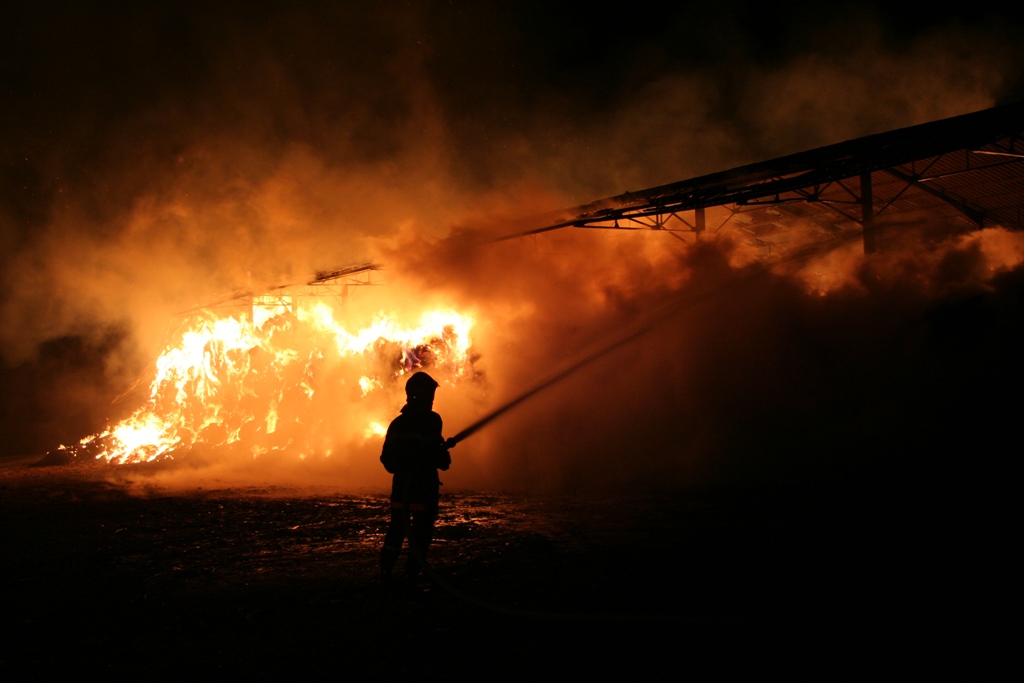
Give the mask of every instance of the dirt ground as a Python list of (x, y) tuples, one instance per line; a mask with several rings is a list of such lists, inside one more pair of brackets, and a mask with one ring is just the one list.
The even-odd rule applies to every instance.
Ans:
[(142, 494), (110, 480), (109, 468), (97, 466), (30, 467), (36, 459), (22, 458), (0, 463), (0, 565), (4, 624), (2, 664), (33, 679), (53, 676), (58, 665), (119, 678), (279, 679), (287, 675), (428, 675), (459, 679), (498, 679), (535, 675), (702, 673), (785, 671), (828, 676), (853, 672), (889, 674), (962, 671), (976, 679), (1001, 678), (1014, 671), (1015, 631), (1003, 623), (1015, 615), (1016, 573), (999, 511), (942, 492), (908, 501), (889, 493), (697, 491), (558, 497), (470, 491), (447, 493), (430, 558), (435, 578), (413, 595), (376, 585), (375, 576), (387, 507), (384, 491), (349, 494), (267, 487)]

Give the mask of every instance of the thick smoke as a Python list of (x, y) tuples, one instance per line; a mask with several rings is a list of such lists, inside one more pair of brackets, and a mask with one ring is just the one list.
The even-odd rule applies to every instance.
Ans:
[[(768, 43), (740, 3), (711, 16), (679, 10), (653, 35), (632, 41), (596, 19), (532, 13), (537, 7), (347, 3), (340, 8), (202, 9), (179, 3), (117, 15), (21, 9), (6, 22), (4, 76), (15, 104), (2, 114), (6, 181), (0, 203), (0, 349), (4, 363), (4, 441), (9, 453), (41, 452), (82, 436), (131, 411), (130, 400), (113, 403), (158, 355), (177, 312), (234, 290), (305, 281), (316, 270), (378, 258), (387, 266), (387, 289), (353, 297), (359, 308), (410, 311), (425, 303), (465, 309), (478, 317), (477, 340), (486, 384), (437, 397), (451, 432), (669, 303), (694, 291), (722, 291), (684, 308), (635, 343), (609, 356), (461, 445), (452, 479), (464, 485), (587, 486), (650, 481), (698, 483), (724, 477), (758, 477), (819, 467), (822, 442), (844, 463), (878, 452), (874, 442), (897, 433), (895, 407), (924, 403), (946, 418), (930, 368), (949, 363), (962, 386), (950, 326), (959, 314), (982, 316), (991, 334), (1002, 333), (1016, 272), (985, 271), (996, 243), (1015, 244), (1013, 235), (990, 233), (970, 244), (946, 241), (921, 253), (914, 243), (870, 260), (833, 254), (816, 271), (748, 274), (742, 246), (726, 239), (691, 250), (665, 235), (565, 233), (478, 248), (478, 237), (498, 235), (515, 218), (861, 135), (983, 108), (1013, 92), (1019, 45), (1011, 29), (989, 20), (966, 27), (932, 25), (898, 41), (883, 17), (827, 15), (819, 24), (789, 24)], [(625, 42), (595, 43), (603, 33)], [(709, 28), (695, 39), (693, 24)]]
[(459, 447), (486, 461), (491, 476), (505, 485), (576, 490), (617, 486), (795, 483), (808, 478), (859, 482), (882, 473), (896, 481), (919, 467), (921, 477), (953, 466), (981, 443), (992, 443), (1009, 430), (1011, 409), (997, 403), (1020, 379), (1020, 364), (1010, 351), (1021, 332), (1017, 319), (1024, 241), (1018, 234), (992, 229), (931, 244), (920, 234), (906, 238), (911, 246), (865, 258), (858, 242), (815, 258), (768, 268), (744, 255), (745, 247), (726, 238), (685, 249), (663, 234), (622, 237), (578, 231), (466, 250), (453, 240), (433, 248), (403, 248), (390, 255), (415, 253), (402, 270), (430, 281), (444, 276), (457, 295), (492, 313), (478, 342), (494, 392), (490, 403), (499, 405), (574, 361), (643, 329), (648, 331), (503, 417)]

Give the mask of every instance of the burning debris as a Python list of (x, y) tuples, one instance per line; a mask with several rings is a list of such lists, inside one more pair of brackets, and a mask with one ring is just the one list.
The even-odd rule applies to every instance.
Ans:
[[(346, 438), (381, 438), (381, 425), (393, 408), (404, 375), (426, 367), (443, 382), (456, 383), (478, 379), (471, 347), (472, 319), (455, 311), (435, 310), (424, 313), (417, 325), (408, 325), (382, 313), (369, 325), (351, 333), (337, 318), (334, 308), (320, 300), (308, 305), (281, 296), (273, 306), (257, 296), (250, 314), (218, 317), (207, 311), (189, 316), (155, 362), (147, 400), (131, 416), (58, 451), (119, 464), (174, 458), (201, 444), (211, 447), (231, 446), (256, 458), (270, 451), (287, 451), (302, 459), (310, 455), (330, 456), (337, 443)], [(353, 431), (349, 434), (338, 433), (339, 412), (348, 413), (341, 422)]]

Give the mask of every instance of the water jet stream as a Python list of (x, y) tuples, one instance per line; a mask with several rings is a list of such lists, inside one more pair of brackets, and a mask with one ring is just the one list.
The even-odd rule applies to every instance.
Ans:
[(719, 285), (699, 293), (682, 296), (660, 307), (647, 316), (646, 320), (632, 331), (609, 344), (594, 351), (536, 385), (483, 417), (448, 439), (446, 443), (450, 447), (466, 439), (494, 420), (543, 391), (569, 377), (603, 357), (636, 340), (691, 307), (768, 273), (778, 266), (805, 260), (836, 248), (854, 239), (860, 239), (860, 233), (847, 237), (816, 244), (796, 251), (791, 255), (768, 264), (764, 264), (759, 268), (752, 268), (744, 274), (734, 277)]

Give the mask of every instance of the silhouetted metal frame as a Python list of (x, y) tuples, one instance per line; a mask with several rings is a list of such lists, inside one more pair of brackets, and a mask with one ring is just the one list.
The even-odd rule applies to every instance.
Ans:
[[(977, 226), (984, 227), (988, 218), (984, 210), (943, 188), (928, 184), (950, 176), (1024, 162), (1017, 143), (1024, 132), (1024, 101), (977, 112), (869, 136), (640, 191), (628, 192), (559, 212), (567, 218), (502, 237), (498, 241), (566, 228), (645, 229), (674, 233), (689, 232), (699, 235), (705, 228), (703, 217), (705, 208), (732, 206), (733, 215), (740, 206), (814, 202), (849, 220), (866, 227), (865, 246), (874, 241), (872, 226), (877, 215), (894, 207), (896, 200), (912, 187), (946, 203)], [(907, 184), (880, 208), (876, 209), (872, 191), (872, 175), (880, 171)], [(924, 175), (938, 162), (952, 154), (964, 154), (964, 168), (930, 176)], [(836, 201), (822, 198), (822, 193), (834, 184), (843, 189), (860, 212), (843, 211)], [(972, 155), (1000, 157), (996, 162), (971, 165)], [(687, 227), (683, 230), (668, 230), (665, 225), (674, 218)], [(857, 179), (857, 192), (842, 182)], [(694, 211), (692, 224), (679, 214)], [(925, 165), (921, 171), (916, 166), (923, 161)]]

